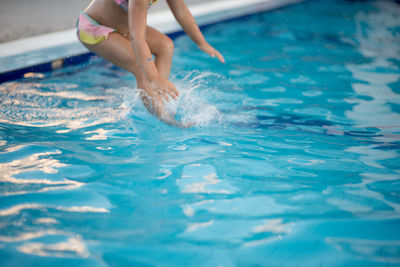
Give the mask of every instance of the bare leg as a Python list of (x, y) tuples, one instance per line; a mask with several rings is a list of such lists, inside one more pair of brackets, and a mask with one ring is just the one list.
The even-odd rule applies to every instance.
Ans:
[(146, 40), (149, 46), (151, 51), (156, 57), (155, 62), (157, 68), (160, 74), (163, 78), (168, 79), (170, 74), (172, 59), (174, 48), (173, 41), (169, 37), (153, 28), (148, 26), (146, 34)]
[[(82, 44), (93, 52), (114, 64), (132, 73), (136, 78), (138, 88), (143, 89), (144, 92), (141, 91), (142, 100), (147, 109), (152, 113), (158, 116), (162, 120), (169, 123), (168, 118), (165, 117), (162, 98), (153, 92), (148, 81), (138, 65), (133, 49), (129, 40), (118, 33), (111, 33), (108, 39), (98, 44), (94, 45)], [(163, 56), (163, 53), (160, 49), (159, 45), (157, 45), (157, 38), (160, 38), (161, 33), (151, 28), (148, 32), (145, 40), (148, 41), (150, 49), (156, 56), (156, 66), (163, 77), (168, 78), (170, 72), (172, 57), (172, 52), (169, 57)]]

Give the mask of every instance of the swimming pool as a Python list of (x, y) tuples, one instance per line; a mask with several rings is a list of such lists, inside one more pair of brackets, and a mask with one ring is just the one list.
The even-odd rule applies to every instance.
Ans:
[(48, 73), (27, 75), (24, 79), (1, 84), (0, 141), (1, 198), (0, 205), (0, 262), (2, 266), (38, 265), (129, 266), (135, 265), (204, 266), (307, 266), (359, 266), (400, 264), (400, 176), (399, 172), (400, 126), (400, 6), (388, 1), (309, 1), (298, 5), (211, 26), (204, 31), (207, 39), (224, 54), (227, 64), (217, 64), (198, 51), (185, 35), (177, 38), (172, 78), (183, 95), (177, 103), (169, 106), (184, 121), (196, 121), (196, 127), (184, 130), (166, 126), (148, 114), (132, 89), (134, 79), (125, 72), (95, 57), (88, 63)]

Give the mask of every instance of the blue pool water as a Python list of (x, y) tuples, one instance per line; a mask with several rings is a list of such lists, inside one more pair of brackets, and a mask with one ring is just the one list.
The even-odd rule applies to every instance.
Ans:
[(43, 74), (32, 74), (22, 80), (0, 84), (0, 266), (50, 265), (69, 266), (349, 266), (393, 266), (400, 263), (400, 5), (390, 1), (308, 1), (308, 2), (239, 20), (216, 24), (204, 30), (207, 39), (225, 55), (225, 66), (209, 59), (185, 36), (177, 37), (172, 79), (183, 95), (179, 101), (169, 106), (183, 121), (196, 123), (195, 127), (184, 130), (166, 126), (148, 114), (138, 99), (132, 76), (100, 59), (93, 59), (89, 63)]

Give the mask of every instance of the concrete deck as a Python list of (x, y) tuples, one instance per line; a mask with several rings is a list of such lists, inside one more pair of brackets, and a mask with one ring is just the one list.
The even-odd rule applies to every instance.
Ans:
[[(0, 43), (28, 37), (66, 30), (74, 28), (79, 12), (85, 8), (92, 0), (5, 0), (0, 0)], [(167, 5), (164, 0), (160, 0), (152, 8), (150, 12), (156, 12), (162, 10), (167, 9)], [(216, 2), (211, 0), (184, 0), (188, 6), (199, 3), (212, 2)]]

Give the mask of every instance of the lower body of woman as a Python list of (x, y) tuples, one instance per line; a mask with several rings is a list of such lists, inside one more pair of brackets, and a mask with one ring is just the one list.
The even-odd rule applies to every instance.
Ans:
[[(87, 49), (114, 64), (132, 73), (136, 77), (137, 86), (140, 90), (142, 100), (148, 110), (163, 120), (168, 120), (168, 118), (163, 118), (164, 115), (162, 98), (151, 90), (150, 84), (138, 64), (136, 58), (130, 39), (129, 34), (128, 17), (127, 12), (120, 7), (112, 0), (94, 0), (80, 15), (77, 25), (77, 31), (78, 37), (81, 42)], [(155, 58), (155, 64), (160, 75), (167, 80), (170, 74), (174, 45), (172, 40), (164, 34), (149, 26), (146, 27), (146, 40), (151, 52)]]

